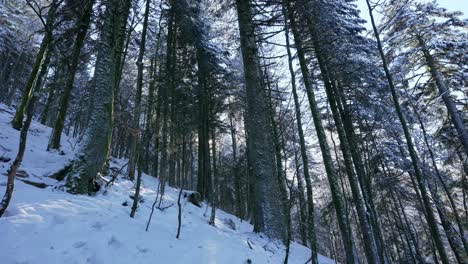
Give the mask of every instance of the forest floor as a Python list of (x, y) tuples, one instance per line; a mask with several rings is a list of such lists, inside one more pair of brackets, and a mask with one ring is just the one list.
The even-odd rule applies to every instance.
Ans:
[[(143, 174), (142, 192), (143, 201), (138, 208), (135, 218), (130, 218), (129, 213), (132, 200), (129, 196), (134, 194), (134, 183), (119, 176), (113, 185), (108, 188), (102, 188), (95, 196), (73, 195), (63, 191), (59, 187), (64, 184), (48, 177), (62, 168), (73, 158), (77, 141), (64, 135), (62, 139), (62, 152), (47, 152), (46, 148), (51, 129), (34, 121), (29, 132), (26, 152), (16, 182), (13, 198), (7, 211), (0, 221), (0, 263), (5, 264), (21, 263), (25, 264), (42, 263), (114, 263), (131, 264), (147, 263), (196, 264), (227, 263), (247, 263), (249, 259), (254, 263), (283, 263), (285, 250), (283, 245), (271, 241), (260, 234), (253, 233), (250, 223), (217, 209), (215, 227), (208, 225), (210, 210), (204, 202), (201, 209), (183, 199), (182, 203), (182, 225), (180, 239), (176, 239), (178, 209), (177, 205), (178, 189), (167, 187), (161, 207), (169, 207), (163, 211), (155, 209), (149, 230), (145, 231), (152, 204), (156, 196), (158, 179)], [(6, 173), (15, 157), (18, 146), (19, 132), (11, 128), (10, 121), (15, 110), (0, 104), (0, 195), (4, 194), (7, 178)], [(289, 263), (305, 263), (310, 257), (309, 249), (292, 242)], [(112, 159), (110, 167), (119, 170), (127, 161)], [(320, 256), (321, 263), (326, 264), (335, 262), (327, 258)], [(39, 188), (25, 182), (40, 184), (43, 188)], [(129, 206), (122, 206), (126, 202)]]

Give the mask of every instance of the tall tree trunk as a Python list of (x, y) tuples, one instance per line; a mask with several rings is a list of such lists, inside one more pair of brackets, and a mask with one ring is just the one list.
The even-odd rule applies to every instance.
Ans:
[[(43, 112), (42, 113), (40, 117), (40, 123), (43, 125), (47, 125), (49, 122), (50, 118), (49, 113), (52, 107), (53, 102), (54, 102), (57, 90), (55, 86), (56, 85), (51, 85), (50, 82), (47, 86), (47, 97)], [(56, 83), (58, 81), (59, 77), (59, 71), (58, 67), (55, 67), (54, 72), (53, 78), (52, 79), (52, 83)]]
[(161, 113), (162, 127), (160, 143), (161, 145), (161, 157), (159, 169), (159, 175), (161, 183), (160, 185), (161, 191), (161, 195), (164, 195), (167, 178), (168, 158), (168, 144), (169, 122), (169, 110), (170, 88), (173, 82), (174, 70), (175, 59), (173, 50), (177, 49), (176, 48), (175, 37), (174, 37), (176, 30), (176, 24), (174, 20), (174, 12), (172, 4), (168, 16), (169, 16), (168, 21), (167, 50), (166, 54), (167, 54), (165, 69), (167, 76), (163, 86), (159, 89), (161, 96)]
[(81, 0), (81, 6), (84, 10), (80, 18), (77, 23), (78, 27), (78, 33), (77, 33), (72, 53), (70, 59), (69, 69), (67, 73), (67, 79), (62, 96), (60, 101), (58, 115), (54, 124), (51, 136), (50, 137), (47, 149), (49, 150), (54, 149), (59, 149), (61, 137), (64, 126), (72, 90), (80, 59), (81, 50), (84, 44), (84, 41), (90, 24), (93, 8), (94, 0)]
[[(413, 106), (414, 110), (422, 131), (424, 142), (428, 150), (429, 154), (437, 179), (440, 183), (446, 195), (453, 213), (460, 234), (458, 235), (454, 231), (449, 221), (446, 216), (446, 211), (437, 194), (437, 190), (433, 191), (434, 200), (436, 204), (436, 208), (439, 214), (439, 218), (441, 219), (441, 223), (443, 227), (446, 232), (447, 238), (454, 252), (459, 260), (464, 254), (468, 254), (468, 249), (466, 241), (464, 234), (464, 230), (463, 225), (459, 216), (456, 204), (445, 181), (442, 176), (436, 162), (434, 153), (430, 144), (429, 141), (425, 126), (419, 113), (414, 105)], [(461, 241), (461, 245), (457, 242), (458, 238), (459, 237)]]
[(141, 34), (140, 47), (138, 56), (136, 64), (137, 64), (137, 80), (135, 102), (134, 114), (133, 115), (132, 130), (130, 134), (131, 138), (130, 145), (130, 154), (128, 170), (129, 174), (129, 178), (133, 181), (135, 177), (135, 170), (136, 164), (138, 157), (137, 153), (138, 151), (136, 147), (138, 143), (140, 131), (141, 102), (143, 83), (143, 61), (146, 45), (146, 39), (147, 33), (148, 21), (150, 10), (150, 0), (146, 0), (146, 7), (144, 17), (143, 26)]
[(276, 170), (276, 174), (280, 190), (281, 210), (283, 210), (286, 226), (286, 231), (287, 233), (285, 238), (286, 248), (286, 253), (284, 263), (288, 263), (287, 262), (289, 256), (290, 240), (289, 242), (291, 232), (289, 222), (290, 224), (290, 211), (288, 207), (289, 202), (288, 201), (287, 193), (285, 183), (285, 172), (283, 166), (282, 144), (280, 141), (280, 136), (281, 132), (277, 121), (276, 120), (276, 113), (275, 108), (273, 102), (271, 82), (269, 77), (268, 68), (266, 65), (263, 65), (264, 69), (265, 82), (267, 90), (268, 98), (268, 107), (270, 119), (271, 120), (273, 141), (275, 152)]
[(205, 51), (199, 44), (197, 48), (198, 82), (198, 89), (197, 93), (198, 101), (198, 173), (197, 190), (201, 195), (203, 199), (210, 198), (209, 181), (211, 181), (211, 171), (209, 145), (209, 101), (207, 77), (208, 63)]
[(232, 150), (233, 166), (232, 166), (234, 178), (235, 196), (236, 209), (236, 213), (239, 218), (243, 218), (242, 204), (240, 176), (239, 170), (239, 166), (237, 156), (237, 142), (236, 129), (234, 121), (234, 113), (231, 112), (229, 115), (230, 125), (230, 129), (232, 144)]
[[(349, 141), (345, 131), (341, 115), (338, 109), (337, 98), (333, 91), (333, 89), (328, 70), (322, 54), (320, 45), (317, 40), (314, 40), (314, 46), (324, 82), (327, 96), (332, 114), (340, 141), (340, 146), (343, 156), (346, 172), (350, 186), (357, 214), (360, 227), (364, 240), (365, 253), (367, 258), (368, 263), (382, 263), (384, 262), (379, 253), (373, 229), (369, 222), (367, 215), (365, 203), (358, 184), (358, 179), (355, 170), (359, 169), (353, 166), (352, 154), (350, 148), (351, 147), (357, 148), (357, 146)], [(362, 178), (363, 178), (363, 175), (358, 175)]]
[(304, 196), (305, 191), (304, 188), (302, 179), (300, 176), (300, 165), (299, 161), (298, 152), (296, 148), (294, 148), (294, 156), (295, 168), (295, 172), (298, 176), (297, 175), (298, 189), (298, 205), (299, 213), (298, 211), (299, 219), (299, 232), (302, 244), (306, 246), (307, 246), (308, 236), (307, 238), (308, 227), (307, 214), (308, 214), (306, 206), (306, 202)]
[(216, 210), (217, 205), (218, 207), (218, 179), (217, 170), (216, 149), (216, 141), (215, 128), (214, 126), (211, 130), (212, 151), (213, 167), (212, 179), (211, 198), (211, 213), (209, 223), (210, 225), (215, 226)]
[[(293, 64), (293, 58), (290, 47), (289, 36), (289, 27), (287, 19), (288, 18), (285, 4), (283, 1), (282, 11), (284, 18), (284, 25), (287, 55), (288, 55), (288, 65), (291, 78), (291, 83), (295, 109), (295, 114), (300, 145), (300, 151), (302, 160), (304, 177), (306, 184), (306, 189), (308, 212), (308, 216), (307, 220), (309, 233), (308, 234), (311, 250), (311, 260), (312, 264), (318, 264), (318, 255), (317, 250), (318, 250), (315, 231), (314, 215), (313, 192), (310, 173), (309, 170), (309, 164), (304, 134), (302, 126), (302, 117), (299, 100), (297, 92), (295, 74)], [(300, 181), (299, 174), (298, 175), (298, 181)]]
[(370, 238), (374, 240), (369, 242), (374, 244), (376, 252), (381, 263), (385, 263), (387, 262), (379, 223), (374, 204), (372, 192), (371, 179), (366, 172), (362, 157), (364, 154), (358, 141), (351, 115), (351, 111), (346, 101), (343, 90), (339, 82), (335, 81), (330, 86), (330, 94), (334, 97), (339, 115), (338, 115), (342, 121), (343, 135), (347, 143), (342, 147), (345, 147), (351, 157), (352, 165), (350, 161), (349, 167), (354, 165), (356, 176), (354, 179), (360, 185), (355, 187), (361, 190), (362, 194), (361, 206), (367, 215), (364, 224), (370, 232)]
[(317, 136), (319, 143), (329, 184), (331, 191), (333, 202), (337, 215), (337, 219), (346, 255), (346, 263), (355, 263), (357, 260), (353, 247), (352, 233), (346, 218), (346, 214), (342, 199), (342, 195), (335, 169), (333, 163), (329, 146), (327, 141), (325, 131), (321, 119), (319, 110), (313, 89), (309, 71), (303, 48), (301, 37), (297, 28), (295, 16), (290, 1), (288, 1), (287, 4), (288, 10), (288, 14), (290, 21), (301, 69), (308, 99)]
[(263, 86), (255, 37), (255, 32), (250, 0), (236, 0), (242, 54), (243, 58), (246, 89), (247, 107), (247, 127), (249, 138), (249, 152), (253, 174), (255, 178), (255, 205), (254, 222), (255, 230), (264, 232), (270, 237), (283, 240), (286, 234), (285, 230), (284, 215), (281, 209), (280, 192), (280, 187), (275, 176), (275, 167), (274, 150), (271, 125), (268, 114), (268, 108), (266, 92)]
[(80, 147), (77, 158), (73, 163), (73, 167), (70, 173), (67, 181), (68, 191), (74, 193), (93, 193), (96, 189), (95, 179), (98, 173), (102, 170), (105, 163), (108, 158), (112, 136), (114, 107), (114, 95), (116, 80), (120, 78), (118, 72), (118, 68), (120, 64), (126, 24), (130, 8), (130, 0), (109, 0), (104, 16), (105, 18), (103, 29), (100, 40), (95, 69), (95, 79), (96, 85), (90, 122), (85, 133), (85, 137)]
[(373, 10), (369, 0), (366, 1), (372, 26), (383, 65), (384, 70), (390, 89), (395, 108), (404, 133), (414, 172), (421, 195), (426, 213), (426, 216), (432, 237), (443, 264), (449, 264), (449, 260), (446, 252), (444, 246), (437, 224), (424, 181), (424, 179), (418, 164), (418, 158), (406, 120), (401, 109), (397, 92), (393, 82), (393, 77), (388, 67), (383, 49), (378, 30), (375, 23), (372, 10)]
[(63, 0), (53, 0), (48, 12), (46, 21), (45, 25), (45, 34), (40, 46), (39, 52), (36, 58), (33, 68), (26, 85), (25, 89), (23, 93), (22, 99), (18, 107), (14, 117), (12, 121), (12, 125), (14, 129), (20, 130), (22, 126), (23, 119), (23, 115), (30, 97), (31, 98), (34, 85), (37, 80), (39, 72), (49, 45), (50, 45), (53, 39), (53, 32), (54, 25), (56, 18), (56, 12)]

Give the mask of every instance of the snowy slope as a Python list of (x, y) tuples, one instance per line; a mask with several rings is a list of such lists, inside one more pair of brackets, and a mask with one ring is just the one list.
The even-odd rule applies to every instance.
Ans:
[[(126, 201), (131, 204), (130, 196), (134, 191), (132, 182), (119, 178), (113, 186), (93, 197), (72, 195), (54, 188), (58, 184), (55, 180), (47, 177), (63, 167), (73, 155), (74, 140), (62, 136), (63, 153), (52, 153), (45, 151), (49, 134), (51, 129), (33, 122), (29, 135), (25, 159), (20, 169), (25, 172), (16, 182), (16, 187), (12, 201), (4, 217), (0, 219), (0, 260), (1, 264), (20, 263), (134, 263), (247, 263), (248, 258), (254, 263), (283, 263), (284, 247), (252, 232), (252, 226), (227, 213), (217, 210), (216, 227), (208, 225), (209, 213), (205, 216), (206, 204), (201, 209), (184, 200), (181, 236), (179, 240), (175, 238), (177, 229), (177, 190), (168, 187), (163, 202), (164, 206), (174, 205), (163, 211), (156, 209), (148, 233), (145, 229), (158, 182), (154, 177), (144, 175), (142, 193), (144, 201), (140, 206), (134, 219), (129, 217), (130, 207), (121, 205)], [(10, 162), (0, 161), (0, 195), (4, 194), (6, 179), (5, 174), (16, 154), (19, 137), (19, 132), (12, 129), (9, 123), (15, 110), (0, 104), (0, 156), (11, 158)], [(310, 255), (310, 250), (293, 242), (290, 255), (290, 263), (305, 263)], [(42, 189), (23, 183), (22, 180), (46, 183), (49, 187)], [(113, 160), (111, 167), (119, 168), (126, 162), (121, 160)], [(231, 229), (225, 222), (228, 218), (234, 221), (236, 230)], [(335, 263), (324, 257), (320, 257), (321, 263)]]

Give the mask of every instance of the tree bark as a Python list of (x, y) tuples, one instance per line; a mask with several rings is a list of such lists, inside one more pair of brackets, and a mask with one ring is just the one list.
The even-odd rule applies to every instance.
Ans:
[(17, 155), (8, 172), (7, 179), (7, 184), (4, 196), (0, 202), (0, 219), (8, 207), (10, 202), (13, 195), (16, 174), (18, 169), (22, 163), (26, 148), (27, 138), (28, 131), (34, 114), (34, 110), (35, 104), (38, 99), (38, 93), (37, 89), (41, 85), (36, 85), (32, 91), (32, 95), (30, 99), (27, 103), (26, 114), (26, 119), (21, 129), (19, 143), (19, 147)]
[(338, 179), (333, 163), (329, 146), (326, 137), (324, 128), (321, 119), (319, 110), (310, 78), (310, 74), (303, 50), (301, 37), (297, 28), (296, 21), (290, 1), (288, 1), (287, 4), (288, 10), (288, 14), (290, 21), (299, 60), (305, 88), (309, 103), (316, 132), (320, 147), (329, 184), (331, 191), (333, 202), (337, 215), (337, 219), (346, 255), (346, 263), (355, 263), (357, 259), (353, 247), (352, 233), (347, 220), (345, 210), (342, 199), (342, 194), (339, 186)]
[(391, 94), (396, 111), (403, 130), (415, 175), (416, 176), (417, 184), (420, 190), (423, 203), (426, 212), (426, 216), (432, 237), (443, 264), (449, 264), (449, 260), (446, 252), (444, 246), (437, 224), (424, 181), (424, 179), (418, 164), (418, 157), (414, 147), (413, 140), (408, 127), (407, 123), (400, 106), (398, 94), (394, 85), (392, 75), (388, 67), (377, 27), (373, 16), (372, 7), (369, 0), (366, 1), (372, 26), (377, 43), (379, 53), (383, 64), (383, 68), (390, 88)]
[[(300, 104), (297, 92), (295, 74), (293, 64), (293, 58), (290, 47), (289, 36), (289, 27), (287, 19), (286, 3), (283, 2), (282, 11), (284, 18), (284, 25), (286, 47), (288, 58), (288, 66), (291, 78), (292, 93), (294, 98), (295, 114), (298, 134), (299, 136), (301, 159), (302, 158), (303, 171), (306, 184), (307, 205), (308, 209), (308, 216), (307, 220), (309, 233), (308, 234), (311, 250), (311, 260), (312, 264), (318, 264), (318, 255), (317, 250), (318, 250), (315, 231), (314, 215), (313, 192), (310, 173), (309, 170), (309, 164), (306, 145), (302, 125), (302, 116), (300, 108)], [(298, 173), (298, 181), (301, 180)]]
[(70, 99), (71, 93), (73, 86), (80, 59), (81, 50), (84, 44), (84, 41), (90, 24), (93, 8), (94, 0), (82, 0), (81, 3), (84, 10), (80, 18), (77, 23), (78, 27), (78, 32), (75, 41), (72, 54), (71, 55), (67, 79), (62, 96), (60, 101), (58, 115), (54, 124), (51, 136), (50, 137), (47, 150), (55, 149), (59, 150), (61, 137), (64, 126)]
[(251, 7), (251, 1), (247, 0), (236, 0), (242, 54), (243, 58), (246, 89), (247, 107), (247, 127), (249, 138), (249, 152), (254, 178), (255, 176), (255, 197), (254, 230), (263, 232), (272, 238), (284, 240), (286, 234), (285, 229), (284, 215), (282, 211), (277, 209), (281, 208), (280, 193), (280, 187), (275, 176), (275, 169), (274, 150), (271, 125), (268, 114), (268, 108), (266, 92), (263, 86), (255, 37), (255, 32)]
[(126, 24), (130, 8), (130, 0), (113, 0), (109, 2), (104, 15), (105, 19), (103, 29), (100, 40), (95, 69), (95, 77), (96, 86), (90, 122), (85, 133), (85, 137), (81, 145), (77, 158), (73, 163), (73, 167), (70, 173), (67, 181), (68, 191), (72, 193), (92, 193), (96, 191), (96, 186), (95, 179), (97, 175), (103, 168), (109, 153), (112, 135), (114, 107), (114, 95), (116, 80), (120, 78), (118, 70), (120, 64)]
[(138, 152), (137, 147), (139, 139), (140, 131), (141, 102), (143, 83), (143, 61), (146, 45), (146, 41), (148, 22), (150, 10), (150, 0), (146, 0), (146, 9), (145, 9), (143, 25), (141, 36), (139, 53), (136, 64), (137, 64), (137, 80), (135, 102), (135, 106), (133, 115), (132, 130), (130, 134), (131, 138), (130, 145), (129, 172), (129, 178), (133, 181), (135, 177), (135, 169), (138, 157)]
[(45, 27), (45, 34), (40, 46), (39, 52), (36, 58), (33, 69), (30, 75), (23, 93), (22, 99), (18, 107), (14, 117), (12, 121), (12, 125), (16, 130), (20, 130), (22, 126), (23, 119), (23, 115), (28, 102), (31, 98), (35, 82), (37, 81), (38, 75), (39, 72), (49, 45), (50, 45), (53, 39), (53, 30), (56, 17), (56, 12), (60, 5), (62, 1), (60, 0), (54, 0), (51, 5), (47, 17)]
[(460, 114), (450, 94), (450, 91), (438, 67), (436, 60), (430, 52), (424, 40), (421, 35), (417, 34), (417, 38), (420, 48), (423, 53), (426, 63), (429, 68), (432, 79), (434, 80), (439, 91), (439, 95), (441, 96), (453, 123), (458, 134), (458, 137), (464, 149), (466, 155), (468, 156), (468, 133), (466, 127)]

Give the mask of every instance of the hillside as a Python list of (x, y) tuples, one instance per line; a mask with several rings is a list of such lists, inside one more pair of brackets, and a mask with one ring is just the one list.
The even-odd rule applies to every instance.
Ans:
[[(220, 210), (217, 211), (216, 227), (208, 225), (209, 213), (205, 216), (206, 204), (199, 208), (184, 200), (181, 235), (180, 239), (175, 239), (177, 228), (177, 200), (178, 190), (168, 187), (161, 207), (170, 207), (164, 210), (155, 210), (148, 232), (145, 230), (158, 183), (156, 178), (144, 174), (142, 192), (143, 200), (134, 219), (129, 217), (130, 206), (123, 206), (124, 201), (131, 205), (129, 196), (134, 192), (133, 183), (120, 177), (109, 188), (103, 189), (94, 196), (72, 195), (57, 188), (61, 183), (47, 177), (64, 166), (74, 154), (75, 140), (63, 135), (63, 153), (53, 153), (45, 151), (50, 129), (37, 123), (33, 123), (30, 130), (25, 158), (15, 188), (13, 199), (4, 217), (0, 218), (0, 234), (1, 264), (25, 263), (96, 263), (247, 263), (248, 259), (255, 263), (282, 263), (284, 255), (284, 246), (270, 241), (261, 235), (253, 233), (250, 224)], [(6, 180), (5, 174), (16, 154), (19, 132), (11, 128), (9, 123), (12, 117), (13, 109), (0, 104), (0, 155), (3, 160), (0, 164), (0, 193), (4, 193)], [(309, 257), (310, 250), (293, 242), (291, 250), (289, 263), (305, 263)], [(126, 161), (112, 159), (111, 168), (121, 168)], [(39, 188), (23, 182), (45, 183), (46, 188)], [(328, 258), (320, 257), (321, 264), (335, 263)], [(229, 223), (231, 219), (235, 226), (235, 231)]]

